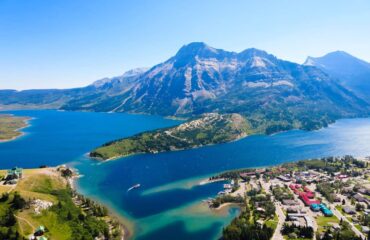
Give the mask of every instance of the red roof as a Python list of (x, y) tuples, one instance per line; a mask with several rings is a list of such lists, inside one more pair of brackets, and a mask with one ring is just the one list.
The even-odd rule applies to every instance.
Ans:
[(300, 197), (305, 204), (306, 205), (316, 204), (320, 204), (320, 201), (318, 200), (313, 200), (309, 199), (309, 198), (305, 193), (301, 193), (303, 194), (300, 194)]
[(314, 192), (312, 192), (309, 188), (305, 187), (302, 189), (305, 191), (301, 191), (298, 189), (302, 188), (302, 186), (298, 184), (292, 184), (289, 186), (295, 194), (299, 195), (299, 196), (305, 204), (306, 205), (316, 204), (320, 204), (320, 201), (316, 200), (312, 200), (313, 197), (314, 199)]

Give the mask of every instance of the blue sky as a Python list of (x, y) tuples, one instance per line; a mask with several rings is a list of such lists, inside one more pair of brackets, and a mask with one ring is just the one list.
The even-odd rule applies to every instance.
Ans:
[(133, 0), (129, 1), (119, 0), (0, 0), (0, 89), (61, 88), (84, 86), (99, 78), (121, 75), (124, 71), (137, 67), (149, 67), (165, 60), (175, 54), (182, 45), (195, 41), (202, 41), (214, 47), (235, 51), (240, 51), (252, 47), (263, 49), (281, 58), (302, 63), (308, 55), (319, 56), (334, 50), (343, 50), (370, 62), (370, 1), (366, 0), (262, 0), (182, 0)]

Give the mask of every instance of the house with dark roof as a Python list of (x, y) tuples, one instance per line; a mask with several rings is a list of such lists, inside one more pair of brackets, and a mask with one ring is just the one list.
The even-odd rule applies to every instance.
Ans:
[(356, 194), (352, 196), (357, 202), (366, 202), (366, 200), (363, 196), (362, 194), (358, 193), (356, 193)]
[(356, 211), (350, 207), (348, 206), (344, 206), (342, 209), (342, 210), (344, 213), (352, 215), (356, 213)]

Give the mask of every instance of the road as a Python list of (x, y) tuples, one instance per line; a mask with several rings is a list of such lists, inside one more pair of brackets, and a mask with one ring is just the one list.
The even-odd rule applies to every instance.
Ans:
[(280, 205), (281, 204), (275, 203), (276, 211), (276, 212), (278, 216), (278, 223), (274, 233), (272, 239), (277, 240), (282, 240), (284, 239), (282, 233), (281, 235), (281, 230), (285, 221), (285, 215)]
[(329, 204), (330, 207), (333, 213), (339, 220), (342, 219), (350, 225), (352, 230), (355, 234), (363, 239), (366, 239), (365, 235), (355, 227), (355, 225), (346, 218), (341, 212), (337, 210), (333, 204)]
[[(281, 235), (281, 230), (285, 221), (286, 217), (281, 207), (280, 203), (279, 203), (276, 201), (274, 201), (274, 204), (276, 209), (276, 213), (278, 217), (278, 223), (276, 228), (272, 237), (272, 239), (277, 240), (284, 240), (282, 233)], [(261, 180), (260, 179), (260, 183), (265, 192), (270, 194), (273, 196), (270, 190), (270, 183), (266, 183), (265, 181)], [(274, 200), (274, 197), (273, 198)]]
[(317, 196), (322, 198), (323, 200), (322, 202), (329, 206), (332, 211), (335, 217), (336, 216), (339, 220), (342, 219), (346, 222), (348, 223), (352, 230), (357, 236), (363, 238), (361, 239), (366, 239), (365, 235), (355, 227), (353, 223), (348, 220), (341, 212), (336, 209), (334, 204), (329, 203), (328, 201), (324, 200), (325, 199), (320, 193), (316, 191)]

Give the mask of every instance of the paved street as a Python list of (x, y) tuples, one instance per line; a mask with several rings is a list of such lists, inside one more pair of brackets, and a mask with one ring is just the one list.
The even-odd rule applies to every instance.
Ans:
[(350, 225), (352, 230), (355, 234), (363, 239), (366, 239), (365, 235), (355, 227), (353, 223), (348, 220), (341, 212), (336, 209), (334, 204), (329, 203), (328, 201), (324, 200), (325, 199), (321, 194), (317, 192), (317, 196), (322, 198), (323, 200), (322, 202), (326, 204), (331, 209), (333, 213), (339, 220), (342, 219)]
[[(276, 209), (276, 213), (278, 217), (278, 223), (275, 231), (273, 235), (272, 239), (277, 240), (282, 240), (284, 239), (282, 233), (281, 235), (281, 230), (285, 221), (286, 216), (285, 215), (279, 202), (275, 201), (274, 202), (274, 204)], [(270, 187), (271, 183), (266, 183), (265, 181), (261, 180), (260, 179), (260, 183), (265, 192), (271, 194), (272, 196), (272, 192), (270, 191)], [(274, 197), (272, 198), (274, 199)]]

